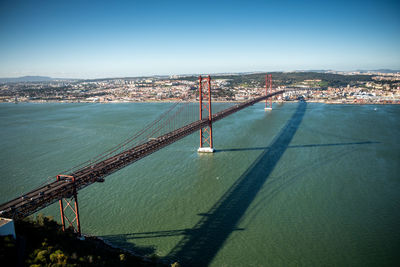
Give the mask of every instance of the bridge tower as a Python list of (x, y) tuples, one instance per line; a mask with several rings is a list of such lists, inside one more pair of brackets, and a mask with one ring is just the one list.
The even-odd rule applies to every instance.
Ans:
[[(61, 216), (62, 230), (65, 231), (66, 227), (66, 223), (68, 223), (67, 227), (72, 227), (77, 234), (81, 236), (78, 202), (77, 193), (75, 185), (75, 179), (73, 176), (65, 175), (57, 175), (57, 182), (62, 180), (68, 183), (72, 183), (73, 187), (72, 191), (70, 191), (66, 197), (59, 199), (60, 210)], [(65, 206), (63, 205), (65, 201)]]
[[(269, 95), (267, 94), (272, 93), (272, 75), (270, 74), (266, 74), (266, 79), (265, 77), (266, 85), (266, 95)], [(265, 111), (270, 110), (272, 110), (272, 97), (268, 98), (270, 99), (266, 99), (265, 106)]]
[(200, 129), (200, 146), (197, 152), (204, 153), (212, 153), (215, 151), (213, 147), (212, 124), (212, 120), (211, 97), (211, 79), (209, 74), (207, 78), (199, 77), (199, 116), (200, 120), (208, 119), (208, 126), (204, 127), (205, 128)]

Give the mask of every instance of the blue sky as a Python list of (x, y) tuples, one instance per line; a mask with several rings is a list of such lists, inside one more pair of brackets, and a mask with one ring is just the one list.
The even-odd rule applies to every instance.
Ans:
[(28, 75), (45, 75), (54, 77), (81, 78), (111, 77), (168, 74), (295, 70), (303, 69), (329, 69), (344, 70), (385, 68), (400, 69), (400, 1), (251, 1), (158, 1), (154, 0), (140, 1), (89, 1), (1, 0), (0, 5), (0, 77), (14, 77)]

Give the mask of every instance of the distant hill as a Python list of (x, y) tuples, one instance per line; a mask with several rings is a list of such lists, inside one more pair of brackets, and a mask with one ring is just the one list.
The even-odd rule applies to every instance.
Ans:
[[(321, 80), (322, 87), (326, 88), (329, 86), (334, 87), (347, 86), (348, 84), (353, 85), (357, 84), (360, 81), (369, 82), (367, 81), (372, 81), (372, 75), (347, 75), (331, 73), (309, 72), (269, 72), (272, 74), (273, 80), (276, 84), (290, 86), (299, 82), (303, 82), (305, 80)], [(222, 75), (217, 77), (220, 79), (229, 79), (232, 86), (239, 86), (243, 84), (249, 84), (255, 81), (262, 86), (265, 82), (265, 73), (253, 73), (255, 74), (233, 75)], [(189, 77), (182, 77), (178, 79), (185, 80), (195, 81), (198, 79), (197, 76), (191, 76)]]
[(400, 70), (386, 69), (378, 69), (374, 70), (356, 70), (362, 73), (379, 73), (377, 72), (382, 73), (395, 73), (400, 72)]
[(379, 69), (375, 70), (370, 70), (373, 72), (388, 73), (393, 73), (400, 72), (400, 70), (384, 69)]
[(13, 82), (36, 82), (49, 81), (53, 80), (53, 78), (45, 76), (22, 76), (24, 77), (8, 78), (0, 78), (0, 82), (4, 83)]
[(325, 73), (332, 70), (324, 70), (320, 69), (322, 70), (297, 70), (293, 72), (310, 72), (321, 73)]

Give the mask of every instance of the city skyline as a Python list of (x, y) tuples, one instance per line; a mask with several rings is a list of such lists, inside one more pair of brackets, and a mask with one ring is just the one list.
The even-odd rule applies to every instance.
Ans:
[(0, 44), (0, 77), (14, 77), (34, 75), (68, 78), (89, 78), (206, 73), (304, 70), (309, 69), (355, 70), (360, 69), (400, 69), (400, 35), (400, 17), (397, 13), (400, 8), (400, 3), (396, 1), (332, 1), (328, 2), (308, 1), (303, 2), (287, 1), (277, 3), (262, 1), (217, 1), (205, 1), (194, 3), (182, 1), (167, 2), (163, 1), (120, 1), (116, 4), (101, 1), (91, 2), (65, 1), (59, 2), (43, 1), (39, 4), (34, 1), (3, 1), (0, 5), (0, 33), (2, 37)]

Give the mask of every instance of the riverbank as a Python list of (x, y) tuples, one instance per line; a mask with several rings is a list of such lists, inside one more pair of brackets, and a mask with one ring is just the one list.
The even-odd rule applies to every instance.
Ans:
[[(172, 103), (181, 102), (198, 103), (198, 101), (188, 100), (190, 101), (174, 100), (162, 100), (156, 101), (152, 100), (140, 101), (126, 100), (104, 101), (87, 101), (65, 100), (30, 100), (28, 101), (22, 101), (14, 102), (4, 101), (0, 103), (16, 103), (14, 104), (23, 103), (83, 103), (94, 103), (107, 104), (130, 103)], [(342, 104), (349, 105), (385, 105), (400, 104), (400, 100), (386, 100), (378, 102), (373, 101), (357, 100), (322, 100), (308, 99), (307, 102), (312, 103), (331, 104), (344, 105)], [(223, 101), (213, 100), (212, 103), (241, 103), (245, 101)], [(279, 104), (296, 102), (298, 100), (292, 100), (290, 101), (273, 101), (273, 103), (277, 103)]]
[(21, 221), (15, 221), (15, 226), (17, 237), (15, 241), (11, 236), (5, 237), (1, 237), (0, 254), (0, 259), (2, 263), (7, 263), (3, 266), (51, 266), (126, 266), (169, 266), (164, 263), (154, 254), (148, 257), (142, 257), (134, 254), (134, 252), (121, 249), (111, 245), (101, 239), (94, 236), (86, 236), (83, 238), (78, 238), (74, 232), (68, 230), (63, 232), (60, 225), (50, 217), (45, 217), (39, 214), (35, 220), (31, 219), (25, 219)]

